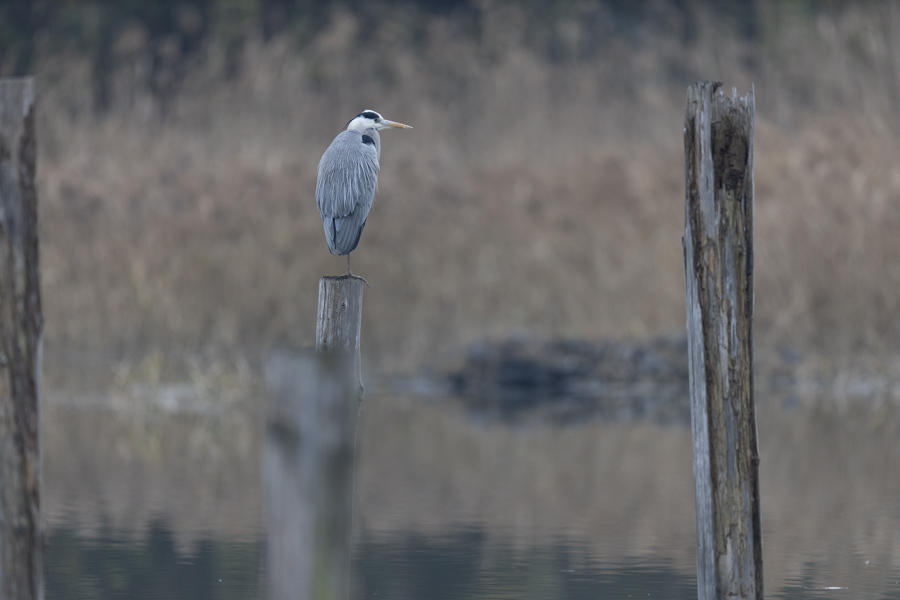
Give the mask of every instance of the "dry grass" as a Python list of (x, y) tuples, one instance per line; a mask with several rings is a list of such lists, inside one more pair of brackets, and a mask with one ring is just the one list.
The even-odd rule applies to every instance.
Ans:
[(411, 132), (385, 134), (379, 195), (353, 264), (374, 286), (366, 292), (363, 339), (366, 363), (372, 371), (400, 371), (450, 360), (470, 341), (525, 330), (544, 335), (589, 337), (646, 335), (680, 330), (684, 321), (681, 239), (683, 227), (682, 123), (685, 88), (697, 79), (721, 79), (745, 91), (755, 81), (757, 94), (756, 189), (757, 339), (766, 347), (793, 345), (837, 354), (900, 348), (900, 170), (895, 118), (900, 110), (900, 8), (891, 3), (854, 6), (810, 21), (769, 6), (763, 42), (739, 40), (711, 15), (703, 16), (695, 36), (686, 42), (681, 24), (660, 4), (661, 17), (629, 37), (611, 32), (595, 56), (578, 57), (588, 30), (575, 17), (561, 23), (571, 53), (552, 63), (529, 45), (529, 15), (512, 5), (482, 5), (482, 36), (475, 40), (456, 16), (413, 16), (377, 23), (362, 50), (359, 17), (338, 10), (301, 55), (284, 39), (248, 41), (240, 75), (225, 80), (215, 51), (196, 64), (163, 115), (141, 77), (141, 46), (119, 45), (110, 112), (98, 116), (90, 110), (89, 67), (77, 54), (39, 61), (41, 234), (48, 347), (123, 351), (233, 349), (251, 354), (272, 341), (312, 342), (318, 277), (343, 271), (344, 261), (328, 255), (313, 197), (315, 170), (321, 153), (348, 118), (366, 107), (417, 127)]

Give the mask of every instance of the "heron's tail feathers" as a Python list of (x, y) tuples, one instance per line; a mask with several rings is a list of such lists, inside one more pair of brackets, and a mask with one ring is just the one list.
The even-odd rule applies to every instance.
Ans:
[(351, 214), (349, 217), (327, 217), (323, 218), (326, 239), (329, 249), (332, 254), (345, 255), (353, 251), (358, 245), (365, 222), (358, 224)]

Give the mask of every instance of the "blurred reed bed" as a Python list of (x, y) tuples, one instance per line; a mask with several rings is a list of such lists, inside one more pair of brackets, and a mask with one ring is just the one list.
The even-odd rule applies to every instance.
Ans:
[[(831, 9), (798, 11), (783, 3), (756, 3), (757, 34), (742, 34), (739, 24), (701, 3), (689, 3), (691, 19), (674, 2), (647, 3), (647, 15), (626, 27), (604, 18), (603, 2), (573, 5), (550, 20), (524, 3), (487, 1), (460, 11), (391, 10), (360, 12), (334, 6), (300, 46), (289, 31), (266, 37), (250, 24), (237, 48), (210, 39), (191, 57), (158, 66), (167, 38), (150, 38), (139, 22), (121, 25), (109, 47), (103, 110), (97, 110), (95, 66), (89, 53), (38, 48), (34, 64), (39, 83), (39, 184), (47, 347), (51, 352), (89, 349), (141, 356), (151, 352), (233, 352), (255, 357), (267, 344), (313, 342), (318, 277), (344, 272), (344, 260), (328, 255), (314, 198), (316, 167), (322, 152), (350, 117), (369, 107), (416, 129), (383, 135), (382, 172), (375, 206), (352, 264), (373, 286), (366, 291), (363, 322), (364, 361), (369, 372), (400, 372), (453, 362), (472, 341), (524, 332), (545, 336), (637, 337), (683, 330), (683, 113), (686, 86), (699, 79), (719, 79), (743, 93), (754, 83), (757, 100), (756, 169), (756, 332), (763, 363), (769, 350), (790, 347), (835, 358), (900, 350), (900, 146), (897, 123), (900, 105), (900, 7), (891, 2), (837, 3)], [(553, 44), (535, 33), (549, 30)]]

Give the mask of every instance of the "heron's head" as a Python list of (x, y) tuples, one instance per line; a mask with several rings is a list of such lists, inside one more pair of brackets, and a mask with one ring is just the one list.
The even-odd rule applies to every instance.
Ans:
[(350, 121), (347, 126), (347, 130), (358, 131), (363, 132), (367, 130), (380, 130), (396, 128), (397, 129), (412, 129), (411, 126), (385, 119), (377, 112), (370, 110), (365, 110)]

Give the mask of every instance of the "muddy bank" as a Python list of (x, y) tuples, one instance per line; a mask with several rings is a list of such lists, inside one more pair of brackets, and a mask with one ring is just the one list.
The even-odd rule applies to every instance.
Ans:
[(690, 422), (689, 403), (687, 345), (685, 336), (668, 336), (642, 341), (541, 340), (534, 338), (517, 338), (495, 343), (485, 342), (472, 346), (462, 367), (448, 376), (449, 388), (475, 413), (489, 419), (520, 420), (546, 420), (559, 424), (594, 417), (610, 420), (631, 420), (647, 418), (660, 423)]
[[(672, 335), (639, 340), (546, 340), (533, 337), (519, 337), (496, 342), (485, 341), (471, 346), (460, 366), (445, 376), (446, 390), (461, 400), (473, 415), (491, 421), (573, 424), (592, 418), (610, 421), (648, 420), (660, 424), (690, 423), (687, 337)], [(859, 354), (848, 359), (804, 354), (789, 346), (779, 349), (754, 349), (755, 388), (758, 403), (772, 403), (788, 408), (804, 405), (817, 405), (830, 410), (846, 410), (857, 405), (872, 409), (900, 406), (900, 357), (890, 354)]]

